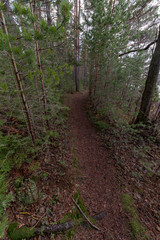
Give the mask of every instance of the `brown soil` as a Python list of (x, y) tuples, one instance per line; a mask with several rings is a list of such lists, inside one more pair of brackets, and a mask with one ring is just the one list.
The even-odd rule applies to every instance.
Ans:
[(105, 149), (101, 146), (102, 143), (92, 123), (87, 117), (85, 105), (86, 105), (88, 96), (86, 92), (84, 93), (77, 93), (71, 96), (71, 101), (70, 105), (71, 111), (71, 123), (72, 125), (71, 130), (74, 148), (78, 162), (78, 166), (77, 185), (81, 196), (90, 215), (93, 215), (97, 213), (106, 210), (106, 217), (100, 222), (96, 223), (101, 230), (105, 233), (105, 237), (102, 233), (95, 230), (88, 230), (83, 228), (79, 228), (76, 233), (73, 239), (87, 240), (92, 239), (99, 240), (104, 239), (123, 240), (130, 239), (130, 235), (127, 229), (127, 220), (125, 215), (122, 209), (121, 202), (121, 187), (117, 177), (117, 173), (114, 165), (113, 152), (111, 149)]

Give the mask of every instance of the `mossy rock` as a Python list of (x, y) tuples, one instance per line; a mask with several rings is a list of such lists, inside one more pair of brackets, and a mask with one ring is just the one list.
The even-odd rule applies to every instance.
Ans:
[(17, 223), (13, 223), (9, 226), (8, 231), (8, 237), (13, 240), (18, 240), (27, 239), (35, 236), (34, 232), (34, 228), (30, 228), (24, 227), (17, 229), (18, 224)]

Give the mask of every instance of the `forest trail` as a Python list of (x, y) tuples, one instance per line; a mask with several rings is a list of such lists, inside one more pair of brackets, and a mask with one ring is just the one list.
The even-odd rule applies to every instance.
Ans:
[(76, 153), (78, 161), (78, 171), (80, 172), (77, 177), (77, 182), (79, 191), (87, 209), (91, 216), (95, 214), (102, 211), (106, 211), (106, 217), (101, 221), (96, 223), (106, 234), (105, 239), (101, 233), (95, 230), (84, 230), (84, 228), (77, 230), (76, 234), (73, 239), (86, 240), (92, 239), (99, 240), (103, 239), (110, 240), (108, 239), (119, 240), (126, 240), (130, 239), (130, 235), (127, 229), (127, 221), (124, 213), (121, 206), (121, 198), (120, 183), (118, 182), (116, 169), (114, 168), (113, 152), (112, 150), (103, 148), (102, 143), (92, 123), (87, 117), (85, 106), (87, 103), (88, 96), (87, 91), (83, 93), (77, 93), (72, 95), (71, 98), (70, 109), (71, 107), (71, 132), (74, 143), (73, 143)]

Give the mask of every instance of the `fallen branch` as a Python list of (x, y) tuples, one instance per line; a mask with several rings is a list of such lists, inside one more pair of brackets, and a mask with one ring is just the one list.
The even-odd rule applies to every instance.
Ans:
[(86, 221), (96, 230), (101, 231), (97, 226), (92, 223), (82, 210), (75, 200), (72, 198), (72, 200), (81, 214), (82, 214)]
[[(71, 229), (75, 227), (77, 227), (77, 225), (83, 225), (87, 223), (86, 221), (81, 221), (76, 223), (75, 220), (69, 220), (68, 222), (50, 225), (44, 225), (40, 227), (31, 227), (33, 228), (22, 227), (18, 229), (17, 230), (17, 225), (19, 224), (15, 224), (15, 223), (11, 225), (10, 226), (8, 230), (8, 236), (13, 240), (17, 240), (26, 239), (37, 236), (48, 235), (52, 233), (57, 233), (64, 232)], [(107, 212), (100, 212), (100, 213), (92, 217), (94, 221), (95, 220), (99, 220), (103, 219), (106, 213)]]

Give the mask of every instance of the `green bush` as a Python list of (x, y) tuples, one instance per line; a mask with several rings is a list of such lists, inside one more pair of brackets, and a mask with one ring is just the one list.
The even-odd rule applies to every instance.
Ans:
[(16, 165), (21, 166), (21, 165), (27, 158), (28, 153), (31, 151), (31, 145), (29, 137), (21, 138), (17, 135), (9, 135), (3, 136), (1, 131), (0, 133), (0, 171), (3, 172), (8, 172)]

